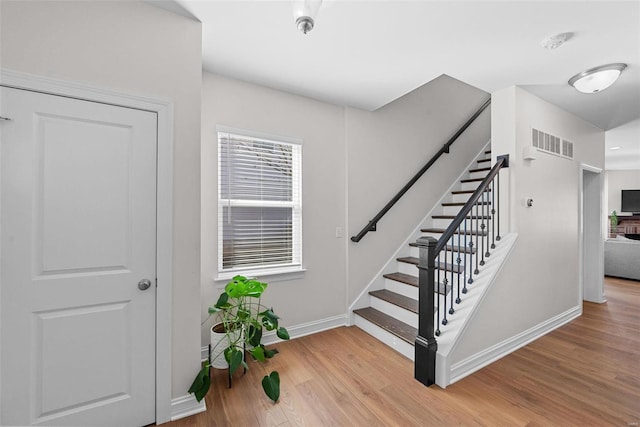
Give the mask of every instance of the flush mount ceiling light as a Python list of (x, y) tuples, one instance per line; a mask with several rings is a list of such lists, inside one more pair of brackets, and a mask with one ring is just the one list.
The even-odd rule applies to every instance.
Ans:
[(574, 76), (567, 82), (581, 93), (597, 93), (607, 88), (613, 84), (627, 65), (622, 63), (613, 63), (589, 69)]
[(314, 28), (315, 22), (315, 18), (322, 2), (322, 0), (293, 0), (293, 12), (296, 25), (299, 30), (306, 34)]
[(609, 148), (611, 150), (618, 150), (622, 148), (619, 146), (614, 146)]

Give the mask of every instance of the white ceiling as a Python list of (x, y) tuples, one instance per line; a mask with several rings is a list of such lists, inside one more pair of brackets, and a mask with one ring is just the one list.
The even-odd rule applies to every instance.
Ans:
[[(446, 74), (491, 93), (516, 84), (607, 131), (640, 118), (640, 1), (419, 1), (371, 1), (325, 0), (317, 17), (315, 29), (306, 35), (298, 31), (293, 20), (291, 1), (221, 1), (175, 0), (177, 5), (165, 0), (151, 2), (161, 7), (184, 10), (203, 23), (203, 68), (215, 73), (307, 96), (331, 103), (375, 110), (442, 74)], [(616, 84), (603, 92), (588, 95), (579, 93), (567, 84), (569, 77), (588, 68), (614, 62), (629, 64)], [(557, 50), (544, 50), (539, 44), (544, 38), (562, 32), (574, 32), (573, 37)], [(640, 124), (635, 129), (635, 143), (640, 145)]]

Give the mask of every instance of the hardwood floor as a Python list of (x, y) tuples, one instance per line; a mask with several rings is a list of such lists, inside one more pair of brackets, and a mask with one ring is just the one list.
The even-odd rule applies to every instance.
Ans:
[[(356, 327), (344, 327), (290, 341), (276, 346), (282, 352), (265, 365), (252, 362), (246, 376), (238, 375), (231, 390), (226, 388), (226, 371), (216, 371), (211, 390), (206, 399), (208, 412), (166, 424), (173, 427), (198, 426), (387, 426), (637, 426), (640, 422), (640, 282), (606, 278), (607, 304), (585, 303), (583, 316), (443, 390), (436, 386), (426, 388), (413, 379), (413, 363)], [(280, 402), (274, 405), (263, 394), (259, 380), (270, 370), (279, 370), (282, 382)]]

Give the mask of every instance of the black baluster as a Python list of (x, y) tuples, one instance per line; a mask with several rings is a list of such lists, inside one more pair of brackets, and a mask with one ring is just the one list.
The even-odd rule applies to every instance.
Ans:
[[(451, 299), (449, 311), (449, 314), (453, 315), (455, 311), (453, 306), (454, 304), (455, 289), (454, 288), (455, 283), (454, 276), (455, 272), (454, 271), (454, 251), (452, 247), (451, 250), (451, 258), (450, 262), (451, 276)], [(452, 235), (451, 240), (452, 246), (454, 242), (455, 241), (454, 236), (453, 237)], [(445, 252), (445, 262), (446, 260), (446, 250)], [(460, 232), (459, 228), (457, 232)]]
[(495, 249), (495, 217), (496, 213), (495, 206), (495, 176), (491, 183), (491, 195), (492, 207), (491, 211), (492, 229), (492, 240), (491, 249)]
[(480, 266), (484, 266), (485, 262), (484, 258), (485, 254), (484, 248), (485, 246), (485, 241), (484, 237), (485, 231), (485, 208), (484, 193), (483, 191), (481, 201), (481, 229), (479, 237), (481, 245), (480, 249), (481, 257)]
[[(440, 284), (440, 271), (437, 261), (435, 265), (437, 276), (437, 280), (434, 287), (434, 300), (436, 303), (436, 310), (437, 314), (436, 329), (434, 333), (436, 336), (440, 336), (440, 327), (439, 329), (440, 323), (440, 300), (439, 296)], [(439, 253), (437, 257), (439, 261)]]
[[(465, 220), (464, 225), (464, 266), (463, 268), (464, 272), (464, 276), (462, 293), (465, 294), (467, 293), (467, 270), (466, 268), (468, 262), (470, 266), (469, 273), (471, 273), (472, 255), (467, 252), (468, 245), (467, 240), (467, 220)], [(471, 261), (468, 260), (471, 259)], [(468, 279), (471, 280), (473, 279)], [(468, 282), (471, 283), (473, 282)]]
[[(480, 235), (479, 218), (479, 212), (478, 201), (477, 199), (475, 203), (476, 211), (476, 246), (476, 265), (475, 267), (474, 274), (479, 274), (479, 257), (477, 253), (479, 248), (479, 244), (478, 239)], [(471, 209), (471, 212), (473, 212), (473, 209)]]
[(489, 245), (489, 227), (490, 207), (488, 199), (489, 199), (487, 192), (488, 192), (488, 186), (484, 193), (486, 197), (485, 198), (487, 204), (484, 206), (486, 206), (485, 211), (486, 211), (485, 220), (487, 224), (486, 235), (484, 236), (485, 240), (485, 244), (486, 250), (485, 257), (489, 257), (490, 256)]
[[(457, 252), (456, 264), (457, 262), (457, 294), (456, 303), (458, 304), (461, 302), (460, 293), (461, 292), (460, 287), (460, 279), (462, 272), (460, 268), (461, 264), (461, 254), (460, 249), (461, 251), (461, 237), (462, 231), (459, 226)], [(466, 227), (466, 216), (464, 222)]]
[[(443, 292), (443, 299), (444, 303), (443, 312), (443, 316), (442, 325), (446, 325), (448, 324), (447, 315), (447, 293), (446, 295), (448, 280), (447, 282), (446, 270), (443, 270), (443, 283), (442, 283), (444, 291)], [(438, 264), (439, 268), (445, 268), (445, 265), (443, 265), (442, 261), (439, 253), (438, 258)], [(446, 253), (445, 255), (445, 262), (446, 264)]]
[(497, 176), (497, 206), (496, 211), (498, 216), (497, 225), (497, 232), (496, 241), (500, 241), (501, 240), (500, 231), (500, 171), (498, 171)]
[[(474, 254), (473, 247), (474, 249), (473, 236), (473, 230), (474, 232), (473, 223), (473, 218), (470, 218), (469, 223), (470, 227), (468, 236), (469, 240), (468, 246), (470, 251), (469, 272), (469, 277), (467, 283), (472, 285), (473, 281), (473, 272)], [(470, 211), (472, 216), (473, 209), (473, 205)]]

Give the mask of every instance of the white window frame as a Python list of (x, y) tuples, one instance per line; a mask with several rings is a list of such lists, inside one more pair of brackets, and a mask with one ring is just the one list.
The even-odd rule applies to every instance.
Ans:
[[(305, 270), (302, 261), (302, 151), (303, 141), (297, 138), (278, 136), (259, 132), (219, 125), (216, 127), (217, 161), (217, 175), (218, 181), (216, 198), (218, 215), (217, 222), (217, 275), (213, 280), (224, 282), (239, 274), (249, 277), (262, 277), (269, 276), (270, 282), (285, 280), (301, 277)], [(288, 144), (296, 147), (298, 154), (293, 156), (292, 197), (292, 202), (247, 200), (230, 200), (221, 198), (222, 191), (221, 166), (221, 134), (230, 134), (237, 135), (243, 138), (276, 143)], [(274, 207), (291, 206), (293, 210), (292, 215), (293, 221), (292, 228), (293, 262), (289, 264), (228, 269), (223, 269), (223, 236), (222, 232), (223, 206), (255, 206)]]

